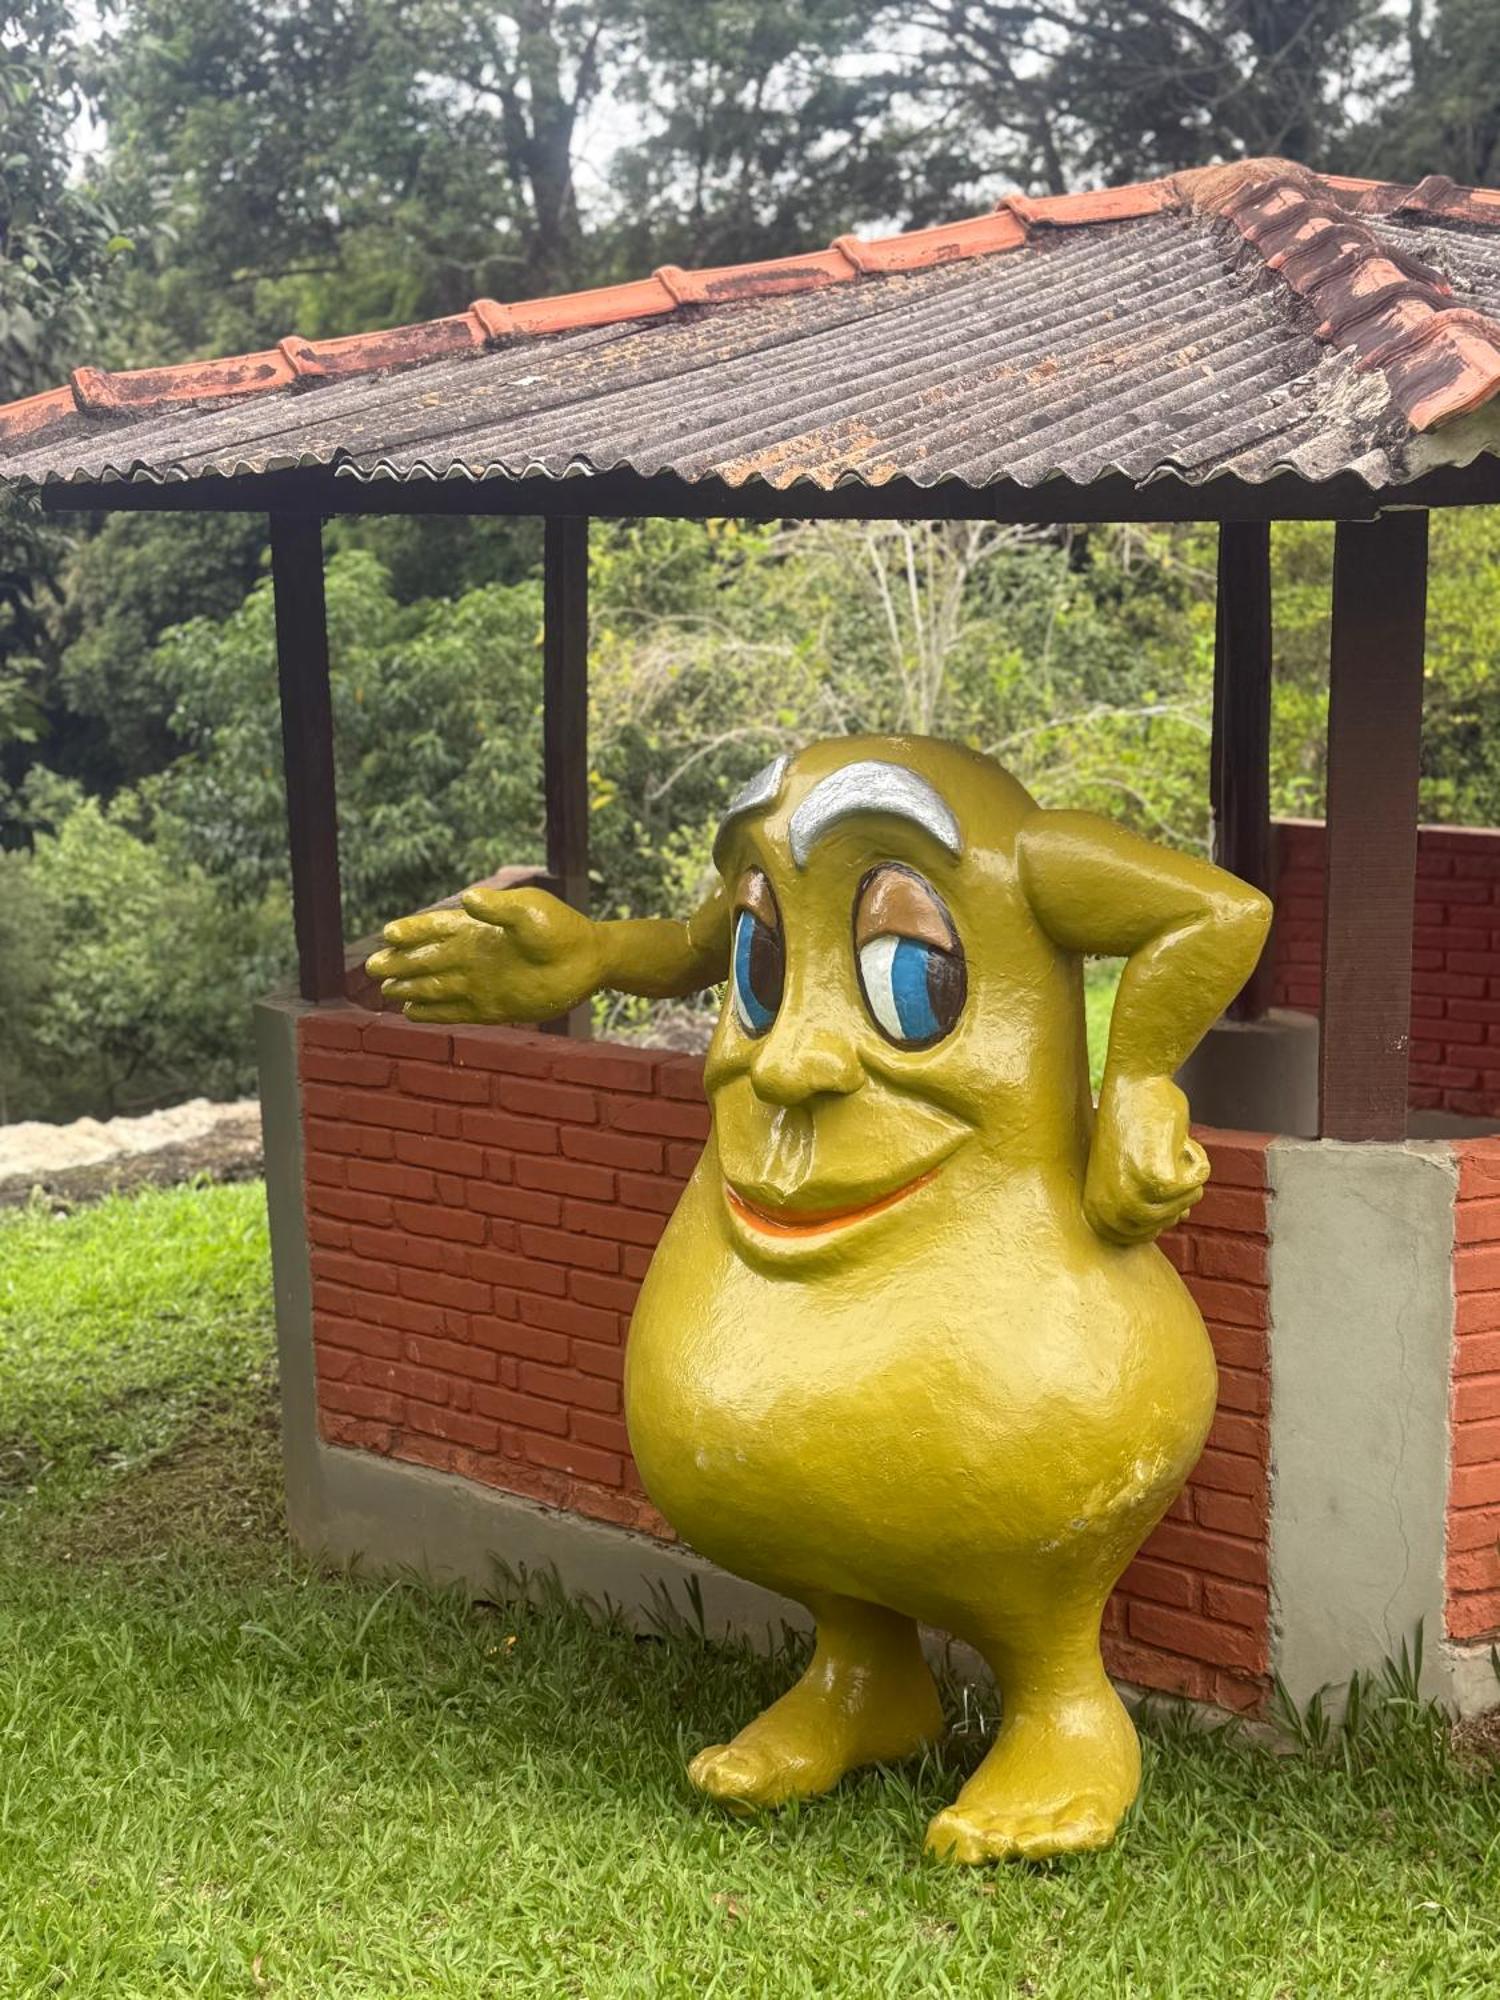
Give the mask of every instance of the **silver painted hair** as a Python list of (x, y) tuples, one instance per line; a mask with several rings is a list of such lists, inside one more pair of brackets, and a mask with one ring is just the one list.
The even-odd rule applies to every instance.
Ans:
[(781, 791), (791, 760), (787, 753), (782, 753), (751, 777), (728, 804), (714, 841), (713, 856), (715, 863), (719, 864), (722, 848), (733, 825), (746, 816), (774, 805)]
[(885, 812), (902, 817), (925, 831), (955, 859), (963, 852), (959, 824), (950, 806), (930, 784), (907, 767), (878, 760), (859, 760), (822, 779), (795, 809), (789, 826), (789, 844), (795, 866), (804, 870), (814, 845), (829, 828), (858, 813)]

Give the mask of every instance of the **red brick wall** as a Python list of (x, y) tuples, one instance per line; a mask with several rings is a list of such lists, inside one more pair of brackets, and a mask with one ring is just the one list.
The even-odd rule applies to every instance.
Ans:
[[(708, 1128), (697, 1059), (514, 1031), (427, 1028), (350, 1007), (303, 1016), (300, 1048), (320, 1426), (325, 1439), (465, 1476), (558, 1507), (669, 1538), (671, 1530), (646, 1501), (630, 1461), (621, 1408), (623, 1345), (638, 1283)], [(1113, 1670), (1142, 1684), (1247, 1708), (1263, 1693), (1268, 1639), (1265, 1141), (1244, 1135), (1205, 1132), (1216, 1178), (1188, 1225), (1164, 1241), (1204, 1310), (1221, 1364), (1221, 1410), (1195, 1479), (1133, 1565), (1110, 1608), (1106, 1639)]]
[[(1477, 1117), (1500, 1117), (1500, 831), (1430, 827), (1419, 832), (1409, 1073), (1411, 1106)], [(1324, 829), (1321, 822), (1289, 821), (1279, 824), (1280, 858), (1273, 950), (1273, 1004), (1315, 1013), (1320, 1001), (1324, 874)]]
[(1482, 1139), (1458, 1145), (1459, 1185), (1455, 1222), (1455, 1328), (1449, 1508), (1447, 1527), (1447, 1629), (1453, 1640), (1474, 1640), (1500, 1633), (1500, 1139)]

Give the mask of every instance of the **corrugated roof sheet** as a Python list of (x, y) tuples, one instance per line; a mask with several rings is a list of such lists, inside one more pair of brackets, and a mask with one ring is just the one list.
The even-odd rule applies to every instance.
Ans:
[(1253, 161), (1119, 190), (1034, 201), (1010, 196), (993, 215), (869, 243), (849, 238), (807, 257), (698, 273), (669, 268), (640, 283), (511, 306), (480, 300), (463, 316), (330, 343), (287, 338), (265, 354), (123, 374), (81, 368), (67, 388), (0, 409), (0, 477), (19, 482), (173, 481), (319, 467), (356, 480), (555, 479), (621, 471), (787, 488), (801, 481), (1034, 486), (1054, 476), (1083, 486), (1106, 476), (1322, 480), (1352, 472), (1380, 490), (1436, 462), (1422, 435), (1486, 403), (1500, 387), (1500, 195), (1431, 178), (1415, 187), (1317, 178), (1283, 161)]

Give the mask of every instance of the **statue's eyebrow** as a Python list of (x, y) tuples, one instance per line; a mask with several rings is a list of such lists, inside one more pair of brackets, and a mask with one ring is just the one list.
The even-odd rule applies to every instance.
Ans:
[(787, 832), (792, 858), (799, 871), (805, 867), (814, 845), (831, 827), (857, 814), (879, 812), (904, 819), (928, 834), (955, 859), (961, 854), (963, 842), (955, 813), (933, 786), (907, 767), (877, 760), (861, 760), (845, 766), (822, 779), (795, 809)]
[(713, 858), (716, 865), (721, 863), (722, 851), (732, 827), (743, 818), (772, 806), (779, 796), (791, 758), (783, 752), (751, 777), (729, 803), (718, 828), (713, 847)]

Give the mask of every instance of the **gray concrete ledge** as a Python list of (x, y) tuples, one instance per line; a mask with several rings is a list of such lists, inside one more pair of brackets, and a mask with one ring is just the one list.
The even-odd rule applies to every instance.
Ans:
[(1273, 1010), (1257, 1021), (1221, 1020), (1210, 1029), (1179, 1072), (1177, 1080), (1187, 1095), (1195, 1122), (1223, 1129), (1311, 1137), (1317, 1134), (1319, 1119), (1318, 1074), (1319, 1022), (1315, 1016), (1288, 1010)]

